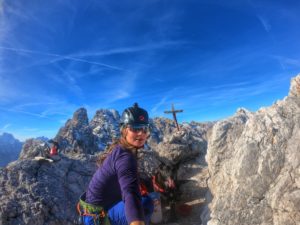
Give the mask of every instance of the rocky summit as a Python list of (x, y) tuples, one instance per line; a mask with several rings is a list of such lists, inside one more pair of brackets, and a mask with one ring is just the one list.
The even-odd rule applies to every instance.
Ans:
[[(169, 224), (168, 208), (163, 209), (164, 219), (162, 224), (199, 225), (295, 225), (300, 221), (300, 115), (300, 75), (292, 79), (288, 96), (270, 106), (254, 112), (241, 108), (231, 117), (220, 121), (203, 123), (192, 122), (180, 124), (180, 131), (176, 128), (173, 121), (165, 118), (151, 118), (152, 131), (146, 146), (138, 154), (139, 169), (142, 178), (152, 176), (162, 164), (174, 170), (181, 194), (177, 202), (177, 219)], [(14, 225), (27, 224), (46, 225), (75, 224), (77, 219), (76, 206), (79, 197), (85, 190), (93, 174), (97, 168), (97, 159), (112, 141), (120, 135), (119, 130), (120, 115), (116, 110), (99, 109), (89, 122), (85, 108), (79, 108), (58, 132), (54, 140), (58, 142), (60, 159), (53, 162), (34, 159), (48, 148), (44, 140), (30, 139), (23, 146), (19, 159), (0, 170), (0, 225)], [(184, 204), (189, 205), (190, 212), (186, 213), (179, 208)]]

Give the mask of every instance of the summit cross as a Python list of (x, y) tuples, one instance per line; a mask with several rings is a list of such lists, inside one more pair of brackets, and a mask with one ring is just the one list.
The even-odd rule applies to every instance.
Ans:
[(174, 105), (173, 103), (172, 105), (172, 109), (169, 111), (164, 111), (164, 113), (168, 114), (172, 113), (173, 115), (174, 121), (178, 131), (179, 131), (179, 128), (176, 116), (176, 112), (177, 113), (183, 112), (183, 110), (175, 110)]

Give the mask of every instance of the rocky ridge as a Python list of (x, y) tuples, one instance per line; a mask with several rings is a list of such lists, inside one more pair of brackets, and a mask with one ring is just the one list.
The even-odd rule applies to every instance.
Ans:
[[(117, 111), (111, 110), (99, 110), (90, 122), (88, 120), (86, 110), (82, 108), (74, 113), (73, 118), (67, 121), (64, 127), (61, 128), (55, 138), (58, 142), (61, 150), (61, 160), (53, 163), (45, 161), (37, 161), (33, 159), (48, 147), (43, 140), (31, 139), (27, 140), (23, 147), (19, 160), (9, 164), (8, 166), (0, 170), (0, 200), (2, 203), (0, 206), (0, 225), (39, 224), (48, 225), (69, 224), (73, 224), (77, 217), (75, 206), (79, 197), (85, 190), (89, 181), (97, 167), (96, 162), (98, 157), (106, 146), (110, 142), (119, 135), (119, 121), (120, 117)], [(197, 149), (191, 145), (192, 141), (196, 146), (206, 146), (207, 142), (204, 137), (207, 131), (201, 128), (206, 127), (199, 123), (193, 124), (193, 130), (187, 125), (179, 132), (175, 132), (175, 127), (172, 120), (156, 118), (151, 121), (151, 126), (154, 131), (149, 140), (147, 147), (139, 155), (139, 162), (141, 173), (148, 176), (152, 175), (157, 167), (163, 162), (172, 165), (174, 161), (181, 167), (186, 166), (188, 161), (192, 160), (190, 153), (197, 157), (201, 157), (203, 162), (205, 149)], [(170, 139), (179, 141), (180, 137), (186, 137), (180, 143), (180, 149), (175, 142), (171, 145), (167, 145)], [(212, 128), (212, 122), (208, 127)], [(182, 173), (181, 177), (187, 175)], [(164, 156), (168, 160), (163, 160)], [(161, 153), (163, 157), (159, 157)]]
[[(206, 224), (210, 225), (227, 224), (233, 225), (244, 224), (279, 225), (283, 224), (294, 225), (299, 221), (300, 197), (299, 139), (300, 128), (300, 74), (292, 80), (289, 95), (282, 100), (267, 108), (263, 108), (256, 112), (250, 112), (245, 109), (238, 109), (235, 115), (219, 122), (201, 124), (196, 122), (181, 124), (181, 131), (177, 132), (173, 122), (167, 119), (157, 118), (150, 121), (153, 131), (146, 147), (139, 155), (139, 163), (141, 172), (147, 175), (152, 174), (161, 162), (173, 166), (178, 166), (178, 179), (187, 180), (182, 186), (183, 195), (181, 201), (192, 206), (192, 214), (188, 217), (180, 217), (176, 224), (187, 225)], [(38, 140), (30, 140), (24, 145), (20, 159), (0, 170), (0, 225), (35, 224), (55, 225), (62, 224), (73, 224), (76, 216), (74, 207), (80, 194), (85, 190), (87, 184), (96, 168), (96, 160), (102, 149), (118, 135), (118, 124), (119, 114), (113, 110), (99, 110), (89, 123), (85, 109), (79, 109), (60, 131), (55, 138), (60, 144), (62, 151), (60, 161), (54, 163), (40, 162), (32, 159), (43, 147), (43, 142)]]
[(208, 183), (210, 191), (213, 197), (208, 210), (203, 213), (202, 217), (206, 224), (213, 225), (236, 225), (240, 224), (259, 225), (294, 225), (299, 224), (300, 218), (300, 107), (300, 75), (292, 79), (290, 91), (288, 96), (270, 107), (262, 108), (253, 114), (241, 108), (233, 117), (218, 122), (214, 126), (208, 144), (208, 148), (206, 157), (210, 178)]

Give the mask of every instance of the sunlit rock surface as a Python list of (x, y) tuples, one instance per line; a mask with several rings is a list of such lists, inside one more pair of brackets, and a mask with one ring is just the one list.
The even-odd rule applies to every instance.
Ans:
[[(241, 109), (232, 117), (218, 122), (213, 128), (211, 137), (208, 142), (208, 149), (206, 157), (210, 176), (209, 183), (209, 188), (213, 198), (209, 206), (211, 219), (207, 221), (209, 225), (238, 225), (242, 224), (287, 225), (294, 225), (299, 224), (300, 218), (300, 104), (300, 74), (292, 80), (289, 94), (283, 101), (278, 101), (270, 107), (260, 109), (257, 113), (251, 113)], [(209, 218), (206, 211), (202, 218)]]

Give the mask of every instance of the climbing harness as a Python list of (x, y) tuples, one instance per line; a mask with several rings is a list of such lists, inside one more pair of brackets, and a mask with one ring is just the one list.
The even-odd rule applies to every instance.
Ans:
[(84, 221), (87, 217), (89, 217), (93, 219), (94, 225), (110, 225), (110, 223), (107, 212), (100, 206), (96, 206), (85, 202), (86, 197), (86, 193), (83, 193), (80, 197), (80, 199), (77, 205), (77, 211), (79, 215), (79, 224), (85, 224)]

